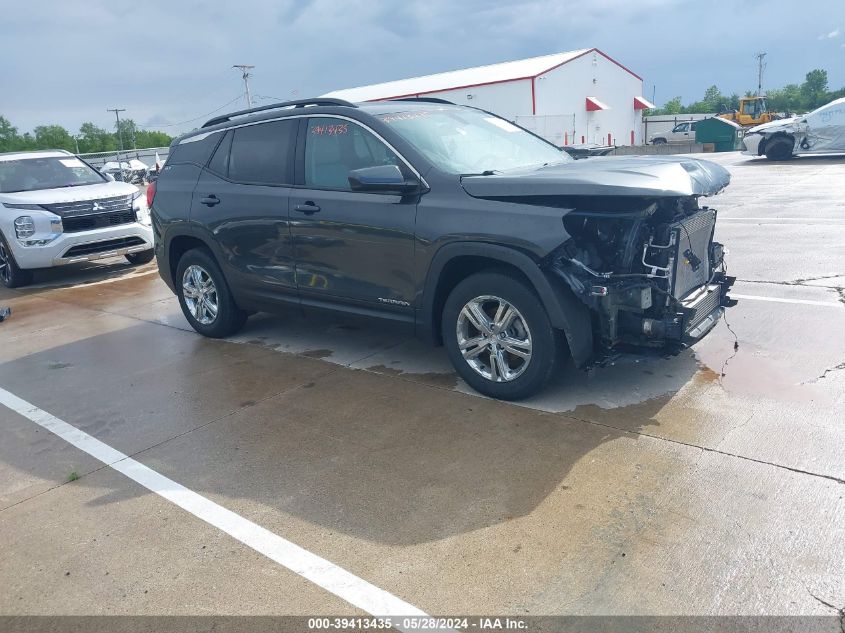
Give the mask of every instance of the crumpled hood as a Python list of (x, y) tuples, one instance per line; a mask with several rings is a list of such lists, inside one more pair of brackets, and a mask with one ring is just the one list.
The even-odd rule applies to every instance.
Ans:
[(772, 132), (790, 128), (798, 121), (799, 117), (791, 117), (773, 121), (755, 126), (747, 131), (746, 135), (754, 133)]
[(485, 176), (463, 176), (461, 182), (463, 187), (471, 196), (485, 198), (561, 195), (585, 196), (632, 196), (655, 197), (706, 196), (717, 194), (730, 183), (730, 174), (724, 167), (709, 161), (677, 156), (625, 156), (591, 158), (583, 161), (567, 162), (528, 171), (510, 172)]

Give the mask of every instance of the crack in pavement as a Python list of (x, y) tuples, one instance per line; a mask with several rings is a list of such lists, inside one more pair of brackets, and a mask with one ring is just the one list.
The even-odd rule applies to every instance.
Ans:
[[(820, 276), (807, 278), (802, 278), (794, 280), (761, 280), (737, 279), (737, 281), (743, 283), (766, 284), (792, 286), (804, 286), (807, 282), (824, 280), (825, 279), (832, 279), (840, 277), (845, 277), (845, 273), (838, 273), (834, 274), (828, 274)], [(841, 287), (835, 286), (810, 286), (808, 287), (831, 288), (839, 289)]]
[(833, 604), (815, 595), (805, 584), (805, 588), (810, 596), (823, 605), (835, 611), (839, 618), (840, 632), (845, 633), (845, 607), (837, 607)]
[(564, 417), (584, 423), (611, 429), (623, 433), (644, 437), (697, 449), (705, 452), (709, 452), (786, 470), (792, 472), (825, 479), (841, 484), (845, 484), (845, 479), (831, 475), (806, 470), (734, 453), (683, 441), (639, 431), (634, 431), (613, 425), (567, 414), (558, 414)]
[[(613, 430), (619, 433), (633, 436), (644, 437), (658, 441), (666, 442), (721, 455), (789, 471), (795, 473), (825, 479), (840, 484), (845, 484), (845, 479), (835, 476), (806, 470), (734, 453), (679, 440), (640, 431), (636, 431), (610, 424), (576, 416), (569, 412), (537, 411), (547, 415)], [(416, 381), (404, 375), (394, 376), (387, 376), (383, 374), (376, 374), (392, 380), (402, 380), (421, 387), (448, 391), (453, 393), (476, 397), (486, 398), (454, 389)], [(497, 401), (504, 406), (522, 408), (522, 406), (511, 402)], [(748, 419), (745, 424), (751, 421)]]
[(845, 361), (834, 366), (825, 369), (822, 374), (811, 380), (802, 382), (801, 384), (813, 384), (826, 377), (828, 373), (837, 372), (835, 371), (845, 370)]
[(746, 426), (754, 419), (756, 415), (756, 411), (752, 411), (750, 415), (745, 419), (745, 421), (732, 427), (727, 430), (720, 440), (716, 443), (715, 448), (717, 449), (724, 443), (728, 436), (742, 428)]

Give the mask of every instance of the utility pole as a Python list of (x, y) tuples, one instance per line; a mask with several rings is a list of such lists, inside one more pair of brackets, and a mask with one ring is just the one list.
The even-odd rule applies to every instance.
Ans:
[(254, 65), (238, 64), (231, 66), (234, 68), (239, 68), (242, 72), (242, 77), (244, 82), (245, 88), (245, 94), (246, 98), (247, 108), (252, 108), (251, 96), (250, 93), (248, 80), (251, 75), (249, 71), (255, 67)]
[(116, 119), (116, 125), (118, 133), (119, 142), (118, 163), (120, 168), (121, 174), (121, 180), (125, 180), (124, 170), (122, 164), (121, 156), (123, 149), (122, 133), (120, 125), (119, 112), (124, 112), (127, 110), (123, 109), (114, 108), (112, 109), (107, 109), (107, 111), (115, 113)]
[(756, 53), (758, 68), (758, 83), (757, 96), (762, 96), (762, 92), (763, 74), (767, 64), (764, 63), (764, 59), (767, 53), (763, 52)]

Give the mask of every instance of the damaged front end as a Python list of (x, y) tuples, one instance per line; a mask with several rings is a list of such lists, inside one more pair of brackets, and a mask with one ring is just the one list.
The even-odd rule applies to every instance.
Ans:
[[(726, 294), (734, 280), (726, 275), (723, 246), (713, 240), (717, 211), (698, 203), (704, 198), (718, 194), (730, 183), (730, 173), (715, 163), (683, 157), (630, 157), (596, 158), (521, 172), (462, 178), (463, 188), (474, 197), (524, 205), (525, 217), (532, 217), (531, 207), (541, 207), (533, 215), (546, 219), (559, 210), (563, 215), (564, 241), (551, 246), (539, 264), (546, 273), (558, 278), (591, 310), (594, 358), (619, 345), (626, 344), (658, 348), (689, 345), (699, 340), (716, 324), (731, 301)], [(547, 232), (543, 235), (546, 245), (555, 238)], [(579, 354), (578, 365), (588, 360)]]
[(619, 205), (620, 198), (601, 198), (576, 201), (575, 208), (564, 216), (563, 222), (570, 238), (548, 256), (545, 265), (565, 282), (577, 297), (592, 310), (595, 340), (606, 350), (621, 344), (651, 347), (684, 346), (697, 342), (718, 322), (726, 306), (733, 305), (727, 294), (735, 278), (726, 276), (723, 245), (713, 240), (717, 212), (712, 208), (698, 206), (698, 197), (691, 196), (637, 202), (629, 199), (625, 212), (615, 212), (606, 207)]

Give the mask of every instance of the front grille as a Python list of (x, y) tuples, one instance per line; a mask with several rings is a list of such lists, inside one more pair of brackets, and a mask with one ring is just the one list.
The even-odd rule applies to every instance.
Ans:
[(113, 239), (93, 243), (78, 245), (71, 248), (61, 257), (65, 258), (71, 258), (136, 246), (145, 245), (143, 238), (133, 236), (124, 238)]
[(72, 216), (86, 215), (94, 213), (105, 213), (114, 211), (132, 209), (132, 195), (90, 200), (40, 205), (49, 211), (65, 218)]
[(126, 224), (133, 223), (137, 220), (132, 209), (110, 213), (105, 213), (63, 218), (63, 224), (64, 232), (69, 233), (77, 232)]
[(712, 273), (712, 268), (710, 260), (710, 245), (712, 241), (716, 217), (716, 212), (711, 209), (704, 209), (695, 214), (675, 223), (670, 227), (674, 234), (676, 247), (674, 269), (672, 273), (672, 285), (673, 295), (677, 298), (683, 298), (692, 291), (708, 282)]

